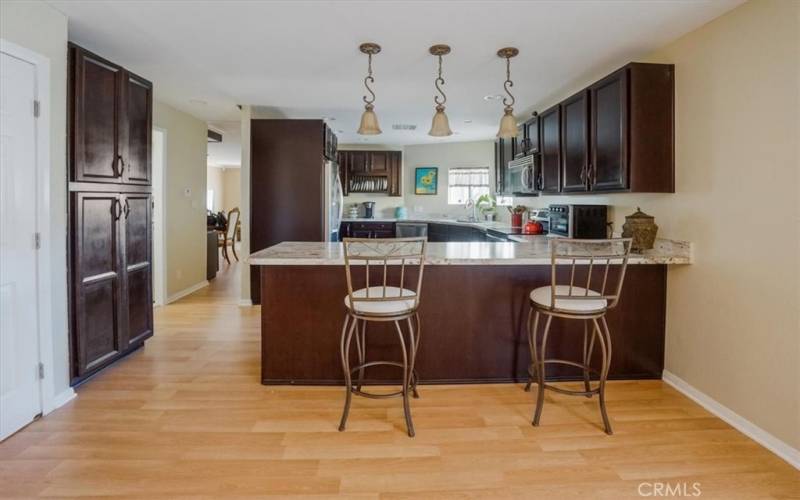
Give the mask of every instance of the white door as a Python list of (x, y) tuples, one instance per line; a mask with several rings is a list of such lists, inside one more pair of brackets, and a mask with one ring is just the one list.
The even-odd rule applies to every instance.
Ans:
[(165, 305), (164, 270), (165, 255), (164, 244), (164, 175), (165, 131), (154, 128), (152, 132), (152, 183), (153, 211), (153, 260), (151, 269), (153, 273), (153, 296), (155, 305)]
[(4, 53), (0, 53), (0, 169), (0, 440), (4, 439), (30, 422), (41, 412), (41, 391), (39, 377), (38, 323), (36, 233), (36, 212), (37, 200), (36, 177), (36, 127), (34, 113), (34, 104), (36, 88), (36, 69), (34, 65)]

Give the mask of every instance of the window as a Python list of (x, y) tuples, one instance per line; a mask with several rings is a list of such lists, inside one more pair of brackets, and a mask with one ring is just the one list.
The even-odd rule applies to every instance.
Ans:
[(214, 190), (212, 189), (208, 189), (207, 192), (207, 210), (213, 212), (214, 210)]
[(489, 174), (489, 167), (478, 167), (476, 168), (452, 168), (448, 170), (448, 204), (455, 205), (464, 205), (470, 200), (475, 200), (482, 195), (490, 193)]

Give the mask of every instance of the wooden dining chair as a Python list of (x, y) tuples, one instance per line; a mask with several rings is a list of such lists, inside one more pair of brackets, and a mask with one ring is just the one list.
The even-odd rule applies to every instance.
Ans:
[(236, 235), (240, 226), (240, 211), (238, 207), (235, 207), (228, 212), (226, 224), (224, 230), (220, 234), (219, 244), (222, 248), (222, 254), (228, 264), (231, 264), (227, 249), (229, 241), (234, 258), (238, 261), (239, 260), (235, 248)]

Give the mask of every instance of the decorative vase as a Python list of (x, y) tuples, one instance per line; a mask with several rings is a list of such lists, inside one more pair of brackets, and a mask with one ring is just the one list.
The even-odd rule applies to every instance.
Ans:
[(658, 227), (654, 221), (654, 217), (642, 212), (638, 206), (637, 211), (626, 217), (626, 221), (623, 226), (622, 236), (626, 238), (632, 238), (631, 250), (635, 252), (639, 252), (653, 248), (657, 233)]

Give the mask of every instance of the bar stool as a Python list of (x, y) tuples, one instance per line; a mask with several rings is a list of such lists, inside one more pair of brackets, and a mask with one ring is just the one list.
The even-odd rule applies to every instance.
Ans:
[[(538, 386), (537, 400), (532, 425), (538, 427), (543, 407), (545, 389), (565, 394), (589, 397), (599, 394), (599, 404), (605, 432), (609, 435), (613, 433), (607, 413), (605, 401), (605, 387), (611, 360), (611, 334), (605, 318), (606, 312), (614, 308), (618, 303), (625, 276), (632, 240), (628, 238), (593, 240), (555, 239), (550, 239), (551, 251), (551, 285), (532, 290), (529, 297), (531, 307), (527, 323), (529, 344), (532, 362), (529, 371), (529, 380), (524, 390), (529, 391), (534, 379)], [(545, 359), (546, 347), (553, 317), (584, 321), (583, 358), (581, 362), (558, 359)], [(583, 372), (584, 391), (568, 390), (545, 383), (545, 364), (561, 364), (581, 368)], [(595, 339), (600, 346), (602, 357), (600, 371), (590, 366)], [(537, 346), (537, 337), (540, 315), (546, 316), (541, 346)], [(599, 381), (596, 389), (591, 387), (589, 372), (599, 374)], [(593, 279), (600, 285), (596, 290), (591, 288)], [(558, 284), (566, 282), (568, 277), (569, 284)], [(588, 333), (591, 325), (591, 338)]]
[[(344, 300), (347, 311), (343, 325), (340, 348), (346, 388), (346, 397), (339, 432), (345, 429), (353, 394), (375, 399), (402, 397), (407, 431), (410, 438), (415, 435), (409, 404), (409, 393), (418, 398), (417, 386), (418, 378), (414, 369), (420, 336), (420, 323), (417, 311), (419, 307), (426, 246), (426, 238), (361, 239), (357, 238), (343, 238), (347, 287), (347, 295)], [(393, 322), (402, 352), (402, 362), (392, 361), (366, 361), (366, 330), (368, 322)], [(388, 365), (402, 368), (402, 388), (398, 391), (386, 394), (376, 394), (362, 390), (366, 368), (380, 365)], [(364, 271), (364, 287), (353, 290), (353, 267)], [(355, 336), (358, 366), (350, 367), (350, 345)], [(353, 386), (353, 373), (358, 372), (356, 387)], [(411, 289), (405, 287), (407, 282), (416, 285)], [(377, 270), (370, 278), (371, 266)], [(407, 325), (405, 333), (401, 325), (404, 321)]]

